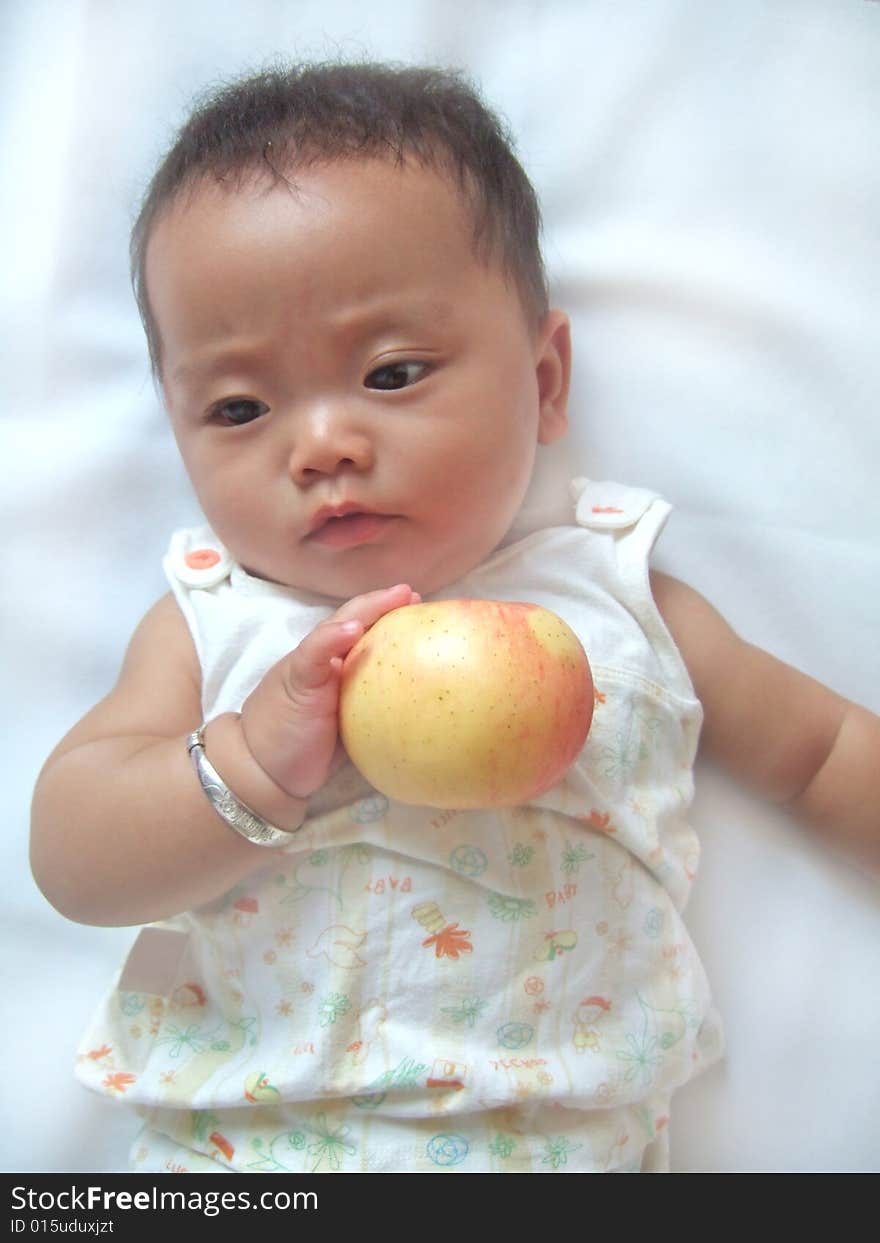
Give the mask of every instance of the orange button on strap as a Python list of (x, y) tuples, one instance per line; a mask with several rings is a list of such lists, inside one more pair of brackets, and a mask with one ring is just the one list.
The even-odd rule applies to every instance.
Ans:
[(211, 548), (200, 548), (191, 551), (185, 554), (184, 561), (189, 568), (196, 570), (204, 570), (209, 569), (219, 563), (221, 559), (220, 553), (216, 550)]

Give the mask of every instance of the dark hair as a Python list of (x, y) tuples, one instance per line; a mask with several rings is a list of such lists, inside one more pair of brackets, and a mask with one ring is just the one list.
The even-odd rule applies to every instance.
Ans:
[(410, 156), (423, 165), (453, 173), (472, 212), (476, 251), (487, 260), (495, 257), (516, 286), (526, 314), (537, 323), (547, 311), (547, 287), (540, 247), (540, 211), (535, 191), (513, 153), (511, 140), (501, 121), (482, 102), (473, 87), (460, 73), (432, 68), (363, 63), (329, 63), (272, 69), (211, 92), (199, 102), (152, 178), (131, 236), (132, 282), (156, 373), (160, 372), (160, 342), (149, 304), (144, 269), (148, 239), (159, 216), (180, 194), (208, 177), (238, 187), (249, 177), (265, 175), (282, 182), (298, 167), (343, 159), (386, 158), (400, 165)]

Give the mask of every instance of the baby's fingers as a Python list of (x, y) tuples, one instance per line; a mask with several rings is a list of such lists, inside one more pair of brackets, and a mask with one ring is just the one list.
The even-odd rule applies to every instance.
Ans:
[(368, 629), (385, 614), (397, 608), (420, 602), (421, 597), (406, 584), (399, 584), (388, 588), (378, 590), (355, 597), (348, 601), (333, 615), (336, 621), (357, 621), (361, 623), (363, 630)]
[(336, 617), (322, 623), (304, 639), (286, 661), (286, 678), (288, 693), (294, 698), (300, 693), (319, 689), (338, 674), (343, 659), (366, 629), (358, 618), (341, 619)]
[(321, 624), (303, 640), (290, 659), (290, 671), (301, 690), (312, 690), (321, 687), (340, 670), (342, 661), (363, 633), (386, 613), (403, 606), (420, 601), (420, 596), (405, 583), (363, 594), (348, 601), (329, 619)]
[(311, 631), (293, 651), (271, 668), (244, 703), (241, 718), (247, 744), (257, 762), (283, 790), (298, 797), (306, 797), (323, 784), (339, 749), (337, 722), (340, 674), (343, 660), (365, 630), (387, 612), (420, 599), (406, 584), (356, 597)]

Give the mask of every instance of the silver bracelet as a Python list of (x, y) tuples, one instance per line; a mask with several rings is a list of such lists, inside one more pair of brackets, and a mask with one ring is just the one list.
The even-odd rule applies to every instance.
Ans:
[(207, 723), (203, 724), (187, 738), (187, 749), (202, 788), (215, 810), (234, 831), (255, 844), (272, 847), (290, 843), (294, 831), (285, 831), (270, 824), (239, 800), (229, 789), (206, 757), (203, 734)]

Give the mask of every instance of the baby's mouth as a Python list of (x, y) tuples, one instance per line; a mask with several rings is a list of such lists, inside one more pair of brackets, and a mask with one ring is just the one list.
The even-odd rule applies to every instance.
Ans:
[(379, 537), (395, 519), (395, 515), (386, 515), (354, 508), (350, 509), (346, 508), (342, 511), (320, 511), (313, 522), (311, 531), (307, 537), (309, 541), (331, 548), (347, 548), (370, 542)]

